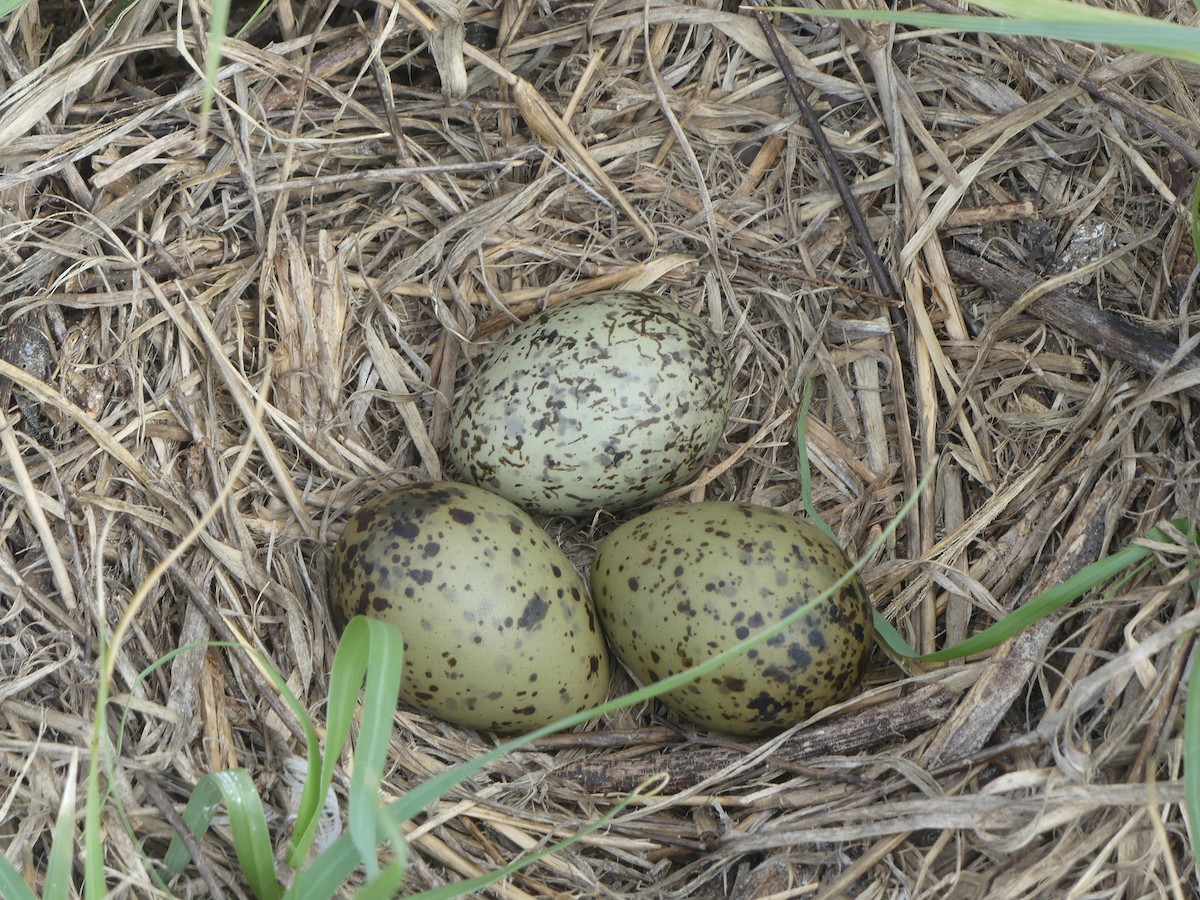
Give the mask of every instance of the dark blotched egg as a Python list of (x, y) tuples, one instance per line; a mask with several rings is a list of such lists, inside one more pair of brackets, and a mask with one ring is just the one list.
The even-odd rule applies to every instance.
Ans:
[(530, 516), (496, 494), (468, 485), (439, 482), (412, 484), (364, 504), (349, 520), (333, 554), (332, 593), (334, 609), (346, 617), (362, 614), (394, 622), (404, 633), (404, 677), (401, 698), (420, 709), (460, 725), (504, 732), (528, 730), (605, 701), (611, 671), (608, 653), (583, 580), (562, 551)]
[(452, 415), (450, 454), (464, 479), (501, 495), (527, 509), (552, 514), (584, 515), (598, 509), (616, 510), (637, 505), (686, 482), (698, 472), (723, 433), (730, 411), (732, 388), (730, 363), (719, 340), (702, 319), (674, 302), (653, 295), (618, 291), (587, 295), (541, 312), (502, 338), (458, 392)]
[[(641, 683), (649, 684), (687, 669), (784, 618), (837, 581), (851, 566), (841, 547), (816, 526), (764, 507), (730, 502), (706, 502), (655, 509), (619, 527), (600, 543), (591, 573), (592, 596), (613, 651)], [(866, 667), (872, 640), (872, 609), (862, 581), (856, 575), (784, 631), (726, 663), (712, 673), (660, 697), (667, 706), (706, 728), (739, 736), (757, 736), (781, 730), (850, 695)]]

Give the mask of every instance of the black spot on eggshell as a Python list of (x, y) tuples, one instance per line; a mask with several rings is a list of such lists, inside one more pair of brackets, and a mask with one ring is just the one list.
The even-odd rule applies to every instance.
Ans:
[(543, 621), (549, 609), (547, 602), (540, 597), (536, 595), (529, 600), (517, 622), (518, 627), (527, 630), (532, 629)]
[[(337, 619), (363, 613), (391, 621), (415, 641), (406, 640), (401, 698), (427, 712), (465, 726), (498, 731), (524, 731), (603, 702), (608, 690), (610, 662), (583, 581), (559, 547), (524, 513), (499, 496), (469, 485), (440, 482), (415, 484), (370, 501), (349, 518), (333, 555), (331, 594)], [(529, 683), (557, 685), (558, 690), (529, 691)]]
[(724, 431), (732, 400), (731, 366), (719, 340), (703, 320), (672, 301), (651, 295), (628, 292), (607, 292), (579, 298), (539, 313), (501, 339), (459, 389), (452, 415), (450, 454), (465, 479), (502, 495), (525, 508), (553, 514), (581, 515), (599, 508), (620, 509), (642, 503), (690, 479), (701, 468)]
[[(850, 564), (839, 546), (813, 525), (772, 510), (747, 504), (708, 502), (657, 509), (621, 526), (602, 541), (592, 566), (591, 583), (599, 616), (612, 648), (639, 681), (650, 683), (674, 674), (774, 624), (812, 600), (844, 574)], [(663, 695), (662, 702), (682, 715), (712, 730), (750, 737), (772, 733), (806, 719), (820, 709), (849, 696), (866, 668), (872, 639), (871, 606), (861, 580), (855, 577), (780, 633), (721, 666), (707, 678)], [(678, 560), (678, 565), (663, 565), (667, 558)]]

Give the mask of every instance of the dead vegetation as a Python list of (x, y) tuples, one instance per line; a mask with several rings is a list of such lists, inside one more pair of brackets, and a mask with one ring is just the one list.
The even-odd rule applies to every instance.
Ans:
[[(190, 650), (139, 682), (137, 673), (184, 642), (234, 638), (270, 657), (319, 718), (335, 637), (326, 607), (328, 548), (350, 510), (386, 485), (442, 475), (448, 404), (470, 361), (510, 319), (604, 286), (665, 292), (702, 313), (728, 344), (738, 375), (734, 413), (717, 456), (686, 497), (735, 498), (800, 510), (793, 420), (805, 379), (815, 378), (818, 401), (809, 430), (818, 504), (852, 552), (866, 549), (930, 465), (934, 485), (865, 572), (878, 608), (923, 651), (955, 643), (1167, 517), (1200, 517), (1196, 270), (1186, 214), (1200, 143), (1197, 70), (1142, 54), (778, 17), (779, 31), (897, 292), (879, 284), (754, 17), (703, 2), (431, 2), (393, 4), (274, 5), (226, 48), (212, 118), (199, 117), (204, 36), (194, 5), (26, 6), (0, 23), (0, 320), (3, 326), (0, 491), (0, 759), (4, 773), (0, 825), (8, 857), (37, 880), (71, 757), (88, 746), (99, 646), (138, 587), (230, 483), (233, 492), (147, 600), (118, 656), (116, 700), (132, 704), (114, 787), (132, 831), (109, 808), (106, 854), (114, 896), (154, 895), (147, 867), (171, 837), (173, 816), (204, 772), (246, 766), (281, 821), (287, 813), (297, 726), (244, 653)], [(1197, 614), (1193, 557), (1165, 542), (1150, 565), (985, 656), (941, 666), (899, 665), (879, 653), (862, 693), (793, 733), (751, 745), (695, 733), (641, 707), (514, 755), (413, 824), (412, 891), (483, 872), (593, 819), (641, 774), (667, 768), (672, 785), (599, 833), (491, 889), (496, 897), (1187, 897), (1198, 883), (1182, 806), (1182, 701)], [(395, 794), (494, 741), (400, 710), (387, 789)], [(231, 845), (219, 830), (174, 893), (243, 895)], [(611, 518), (548, 524), (581, 565)], [(1175, 0), (1146, 12), (1190, 23), (1196, 10)]]

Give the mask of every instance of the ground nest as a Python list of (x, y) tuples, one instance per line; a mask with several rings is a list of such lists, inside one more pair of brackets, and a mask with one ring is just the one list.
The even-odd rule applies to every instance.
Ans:
[[(0, 751), (4, 853), (38, 886), (72, 762), (89, 744), (100, 645), (147, 577), (216, 503), (215, 515), (151, 588), (117, 654), (112, 736), (128, 704), (103, 850), (113, 896), (161, 896), (150, 876), (192, 788), (205, 773), (238, 765), (250, 772), (282, 833), (294, 797), (299, 725), (245, 651), (189, 649), (139, 681), (138, 673), (187, 641), (238, 640), (269, 658), (320, 722), (336, 635), (327, 606), (330, 549), (348, 516), (367, 498), (406, 481), (454, 477), (446, 458), (448, 408), (475, 359), (514, 319), (596, 289), (622, 287), (669, 295), (701, 314), (726, 344), (736, 375), (732, 419), (708, 468), (667, 501), (734, 498), (802, 514), (794, 426), (805, 383), (815, 386), (808, 435), (816, 504), (852, 554), (864, 555), (931, 467), (930, 486), (863, 570), (875, 606), (922, 652), (957, 644), (1086, 565), (1166, 527), (1143, 565), (996, 649), (947, 664), (900, 662), (879, 649), (853, 698), (776, 738), (746, 743), (695, 731), (652, 704), (632, 708), (508, 756), (411, 823), (408, 892), (462, 880), (571, 833), (656, 770), (672, 776), (663, 794), (635, 802), (604, 829), (488, 889), (496, 897), (1186, 897), (1198, 883), (1183, 804), (1183, 706), (1196, 612), (1195, 562), (1164, 520), (1200, 516), (1196, 267), (1186, 211), (1200, 158), (1200, 72), (1144, 54), (773, 14), (785, 55), (831, 149), (824, 157), (752, 12), (714, 3), (438, 0), (425, 6), (347, 3), (234, 8), (211, 117), (200, 117), (206, 21), (193, 4), (26, 5), (0, 22), (0, 537)], [(385, 787), (391, 797), (498, 740), (399, 708)], [(227, 830), (219, 822), (172, 894), (247, 896)], [(582, 568), (621, 515), (544, 523)], [(1138, 11), (1187, 23), (1195, 8), (1170, 0)], [(864, 220), (857, 231), (830, 168), (842, 171)]]

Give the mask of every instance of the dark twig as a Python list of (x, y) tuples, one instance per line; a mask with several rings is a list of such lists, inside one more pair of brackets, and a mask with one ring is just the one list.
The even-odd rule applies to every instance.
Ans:
[[(780, 43), (774, 27), (761, 9), (754, 9), (754, 14), (810, 132), (826, 163), (827, 168), (853, 226), (880, 293), (896, 303), (888, 311), (894, 339), (888, 350), (892, 363), (892, 381), (897, 409), (896, 436), (904, 480), (909, 489), (915, 488), (918, 478), (911, 422), (908, 417), (908, 391), (905, 381), (904, 349), (911, 353), (906, 318), (900, 307), (903, 300), (876, 252), (869, 228), (842, 172), (833, 151)], [(910, 554), (915, 557), (921, 553), (921, 506), (913, 506), (907, 517), (907, 538)]]
[(208, 891), (208, 896), (215, 898), (223, 898), (225, 894), (200, 848), (199, 842), (190, 830), (166, 793), (155, 781), (157, 773), (151, 770), (140, 772), (138, 776), (138, 783), (169, 824), (186, 847)]
[(826, 167), (855, 230), (880, 293), (889, 298), (898, 297), (895, 286), (875, 251), (869, 229), (838, 163), (835, 155), (782, 47), (773, 25), (762, 10), (756, 8), (753, 13), (786, 80), (791, 94), (796, 103), (817, 147), (826, 163)]
[[(1127, 364), (1149, 375), (1157, 375), (1169, 364), (1179, 348), (1170, 342), (1127, 320), (1059, 289), (1049, 291), (1030, 305), (1028, 312), (1077, 339), (1094, 347), (1105, 356)], [(954, 251), (945, 251), (945, 257), (952, 273), (986, 288), (996, 299), (1012, 304), (1038, 285), (1037, 278), (993, 264), (977, 256)], [(1178, 372), (1200, 366), (1200, 359), (1192, 354), (1181, 361)], [(1184, 389), (1191, 396), (1200, 398), (1200, 385)]]

